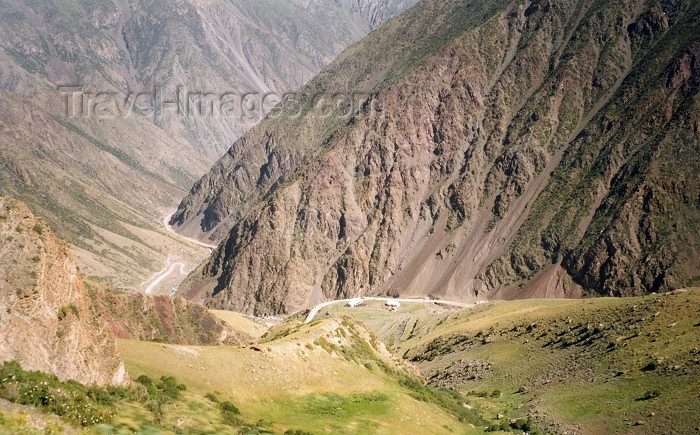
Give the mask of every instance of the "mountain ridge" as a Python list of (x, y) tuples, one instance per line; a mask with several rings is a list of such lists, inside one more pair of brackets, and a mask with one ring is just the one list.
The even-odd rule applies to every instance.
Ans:
[[(691, 259), (697, 251), (697, 202), (692, 174), (697, 172), (697, 137), (682, 126), (697, 124), (697, 84), (698, 8), (689, 2), (571, 2), (566, 5), (540, 1), (490, 5), (498, 11), (467, 29), (461, 19), (470, 7), (486, 14), (484, 6), (454, 1), (426, 1), (387, 24), (350, 49), (301, 91), (350, 90), (366, 76), (340, 71), (340, 65), (357, 65), (387, 53), (379, 43), (403, 24), (401, 32), (425, 35), (425, 22), (443, 25), (438, 35), (411, 46), (418, 54), (370, 77), (378, 88), (372, 98), (383, 99), (385, 117), (356, 117), (339, 128), (330, 121), (269, 120), (250, 130), (185, 199), (171, 222), (213, 228), (223, 222), (223, 242), (210, 258), (187, 278), (181, 292), (209, 306), (263, 314), (292, 312), (323, 300), (373, 294), (427, 294), (467, 300), (524, 295), (636, 294), (692, 285), (700, 276)], [(629, 196), (617, 193), (640, 186), (639, 170), (679, 212), (666, 215), (647, 202), (635, 206), (632, 232), (619, 212)], [(679, 186), (667, 193), (666, 175), (648, 165), (657, 158), (678, 173)], [(607, 178), (613, 187), (593, 191), (588, 187)], [(520, 290), (540, 272), (540, 288)], [(242, 166), (235, 160), (240, 149), (251, 150)], [(601, 238), (598, 233), (611, 219), (619, 221)], [(649, 140), (661, 135), (683, 138), (678, 142)], [(658, 231), (671, 224), (687, 229), (679, 232)], [(685, 157), (675, 162), (664, 157), (678, 151)], [(434, 16), (454, 18), (451, 29)], [(635, 269), (628, 268), (632, 258), (638, 258)]]

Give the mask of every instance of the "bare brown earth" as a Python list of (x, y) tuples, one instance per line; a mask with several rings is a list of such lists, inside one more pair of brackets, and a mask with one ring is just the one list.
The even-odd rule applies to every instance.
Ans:
[(528, 298), (579, 298), (583, 295), (581, 287), (572, 282), (564, 269), (558, 263), (550, 266), (538, 273), (526, 284), (522, 288), (516, 285), (504, 289), (497, 292), (493, 295), (493, 299), (503, 299), (508, 300)]

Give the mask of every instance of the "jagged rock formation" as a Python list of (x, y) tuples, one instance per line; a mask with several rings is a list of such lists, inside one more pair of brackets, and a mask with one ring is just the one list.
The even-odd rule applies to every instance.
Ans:
[[(157, 233), (164, 211), (175, 207), (195, 181), (224, 153), (231, 143), (261, 118), (259, 106), (243, 113), (239, 110), (227, 117), (206, 116), (208, 108), (197, 111), (198, 94), (221, 95), (291, 91), (302, 85), (348, 46), (369, 32), (373, 26), (414, 1), (378, 0), (339, 3), (333, 0), (312, 0), (297, 2), (225, 0), (220, 2), (179, 0), (167, 3), (135, 0), (116, 2), (81, 2), (69, 5), (19, 0), (0, 5), (0, 192), (26, 201), (34, 211), (44, 216), (58, 234), (71, 243), (74, 256), (88, 276), (110, 277), (119, 286), (137, 288), (166, 262), (167, 252), (175, 252), (195, 265), (204, 255)], [(185, 90), (192, 94), (188, 112), (176, 112), (173, 103), (185, 104)], [(59, 93), (58, 87), (77, 86), (84, 94)], [(161, 112), (158, 105), (161, 96), (165, 104)]]
[(61, 379), (72, 379), (85, 384), (123, 384), (129, 381), (112, 333), (92, 307), (90, 298), (83, 285), (77, 266), (68, 253), (68, 246), (58, 239), (40, 218), (36, 218), (24, 204), (16, 200), (0, 197), (0, 305), (2, 309), (0, 316), (0, 361), (17, 360), (24, 369), (39, 370), (57, 375)]
[(96, 310), (117, 338), (156, 341), (175, 344), (190, 345), (218, 345), (223, 344), (240, 345), (249, 341), (250, 337), (233, 329), (229, 325), (213, 316), (206, 308), (180, 297), (158, 296), (145, 295), (140, 293), (128, 293), (118, 294), (96, 291), (92, 295)]
[(700, 4), (687, 1), (496, 1), (426, 0), (379, 29), (344, 54), (300, 92), (304, 97), (325, 92), (367, 92), (382, 109), (375, 117), (365, 113), (346, 118), (268, 119), (246, 134), (191, 191), (172, 220), (185, 232), (196, 232), (223, 243), (187, 280), (182, 291), (207, 305), (259, 313), (291, 312), (319, 301), (372, 293), (430, 294), (467, 300), (500, 297), (603, 295), (628, 295), (690, 285), (700, 281), (697, 257), (700, 252), (700, 161), (698, 87), (700, 83)]
[(350, 5), (349, 9), (355, 12), (368, 21), (370, 29), (374, 29), (392, 17), (407, 9), (416, 2), (413, 0), (347, 0)]

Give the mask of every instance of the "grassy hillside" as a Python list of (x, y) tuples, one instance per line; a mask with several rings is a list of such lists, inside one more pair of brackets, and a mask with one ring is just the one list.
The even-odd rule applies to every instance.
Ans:
[[(304, 325), (291, 321), (270, 329), (257, 345), (248, 347), (222, 346), (188, 346), (126, 340), (118, 341), (130, 376), (138, 382), (134, 387), (99, 389), (63, 383), (45, 374), (24, 372), (12, 364), (0, 368), (0, 397), (12, 401), (14, 406), (1, 401), (0, 428), (30, 433), (43, 423), (57, 427), (56, 415), (61, 416), (62, 430), (84, 426), (90, 433), (127, 433), (135, 431), (154, 433), (397, 433), (482, 433), (486, 428), (476, 409), (465, 397), (453, 392), (428, 387), (417, 377), (415, 368), (388, 352), (383, 344), (359, 323), (348, 316)], [(76, 415), (69, 412), (78, 403), (80, 412)], [(47, 414), (36, 414), (37, 409)]]
[(540, 429), (555, 433), (695, 433), (700, 425), (700, 290), (696, 289), (632, 298), (607, 298), (576, 300), (530, 300), (489, 302), (471, 309), (436, 312), (437, 308), (422, 306), (404, 307), (397, 313), (389, 313), (376, 306), (353, 309), (329, 309), (328, 314), (354, 312), (386, 342), (407, 359), (418, 364), (422, 373), (431, 385), (453, 387), (467, 394), (484, 408), (484, 417), (494, 425), (510, 424), (511, 419), (531, 417)]
[[(149, 430), (159, 433), (330, 433), (462, 433), (507, 432), (595, 434), (606, 433), (694, 433), (700, 425), (700, 289), (623, 299), (497, 301), (462, 310), (448, 310), (424, 303), (405, 304), (395, 313), (376, 303), (354, 309), (332, 307), (319, 315), (326, 318), (303, 325), (293, 319), (272, 327), (252, 346), (189, 346), (122, 340), (118, 341), (129, 375), (141, 383), (133, 390), (92, 391), (81, 406), (105, 426), (87, 424), (88, 430), (103, 433)], [(29, 400), (32, 396), (16, 396), (17, 387), (43, 381), (42, 376), (18, 374), (20, 381), (4, 375), (0, 396), (16, 403), (1, 402), (0, 428), (30, 434), (38, 423), (67, 430), (82, 424), (48, 399), (47, 405)], [(73, 393), (82, 387), (59, 385), (48, 379), (50, 393), (59, 387)], [(390, 353), (383, 343), (404, 356), (404, 361)], [(430, 386), (418, 380), (415, 364)], [(347, 311), (364, 320), (369, 330)], [(113, 415), (104, 413), (108, 403)]]
[(267, 332), (268, 327), (258, 320), (233, 311), (214, 310), (210, 310), (210, 313), (226, 323), (236, 330), (255, 338), (259, 338)]
[[(130, 374), (135, 377), (145, 373), (152, 376), (175, 375), (187, 386), (189, 391), (205, 394), (216, 391), (236, 404), (244, 415), (252, 415), (271, 422), (276, 430), (301, 429), (315, 433), (330, 431), (336, 433), (362, 432), (409, 433), (419, 426), (424, 433), (462, 432), (470, 428), (468, 422), (479, 423), (475, 413), (467, 413), (460, 401), (455, 408), (446, 410), (437, 405), (439, 398), (423, 390), (401, 362), (387, 353), (380, 342), (373, 340), (363, 327), (347, 319), (335, 319), (304, 325), (286, 324), (274, 329), (259, 345), (248, 348), (175, 346), (132, 341), (120, 341), (119, 345)], [(455, 416), (466, 421), (461, 423)]]

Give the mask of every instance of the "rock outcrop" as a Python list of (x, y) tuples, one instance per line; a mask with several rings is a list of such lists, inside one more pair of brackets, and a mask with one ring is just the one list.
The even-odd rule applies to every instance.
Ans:
[(700, 4), (686, 1), (496, 1), (426, 0), (377, 30), (342, 55), (299, 93), (303, 97), (339, 92), (367, 94), (381, 110), (340, 117), (269, 118), (248, 133), (194, 187), (172, 220), (184, 230), (202, 232), (222, 244), (180, 287), (190, 297), (212, 307), (259, 313), (288, 313), (324, 300), (379, 293), (439, 296), (467, 300), (532, 296), (629, 295), (691, 285), (699, 281), (700, 225), (699, 145)]
[(129, 381), (112, 333), (93, 308), (80, 276), (77, 266), (69, 254), (67, 245), (58, 239), (40, 218), (36, 218), (24, 204), (16, 200), (0, 197), (0, 329), (0, 361), (17, 360), (24, 369), (42, 371), (54, 374), (63, 380), (72, 379), (85, 384), (125, 384)]

